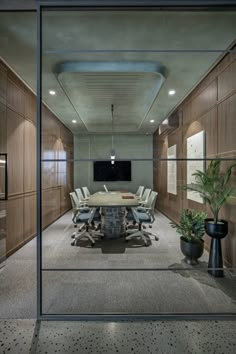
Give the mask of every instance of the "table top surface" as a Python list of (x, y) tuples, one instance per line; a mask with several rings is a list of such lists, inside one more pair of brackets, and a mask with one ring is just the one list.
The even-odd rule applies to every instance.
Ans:
[(89, 200), (88, 201), (88, 206), (91, 207), (134, 207), (139, 205), (139, 202), (137, 198), (136, 198), (134, 194), (127, 192), (123, 192), (115, 191), (113, 192), (98, 192), (90, 196)]

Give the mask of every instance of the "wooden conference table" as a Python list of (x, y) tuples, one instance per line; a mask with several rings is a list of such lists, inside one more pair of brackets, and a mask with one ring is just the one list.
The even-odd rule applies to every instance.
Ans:
[(98, 192), (90, 196), (88, 203), (88, 207), (101, 207), (101, 215), (102, 219), (101, 224), (101, 231), (106, 238), (118, 238), (126, 234), (126, 229), (126, 221), (125, 221), (126, 207), (135, 207), (139, 205), (139, 202), (133, 193), (116, 191), (112, 192)]

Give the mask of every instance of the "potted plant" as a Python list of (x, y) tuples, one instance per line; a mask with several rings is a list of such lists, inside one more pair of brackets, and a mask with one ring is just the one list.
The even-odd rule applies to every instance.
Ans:
[(205, 203), (208, 204), (214, 218), (205, 218), (205, 230), (208, 235), (212, 237), (208, 265), (208, 272), (212, 275), (218, 277), (223, 277), (223, 266), (221, 246), (221, 239), (227, 235), (228, 231), (228, 222), (225, 220), (219, 219), (219, 212), (222, 206), (226, 203), (228, 199), (233, 193), (234, 189), (230, 184), (230, 180), (232, 168), (236, 166), (236, 162), (229, 166), (223, 174), (221, 171), (221, 160), (212, 160), (205, 172), (197, 170), (193, 175), (195, 178), (195, 182), (185, 186), (184, 189), (194, 191), (199, 193)]
[(183, 209), (180, 218), (179, 224), (174, 223), (172, 222), (170, 223), (173, 228), (176, 228), (176, 231), (181, 235), (180, 240), (181, 251), (185, 256), (185, 261), (187, 264), (194, 265), (198, 263), (197, 259), (201, 257), (203, 253), (204, 247), (204, 240), (202, 239), (205, 233), (204, 222), (206, 215), (204, 212), (198, 212), (192, 209)]

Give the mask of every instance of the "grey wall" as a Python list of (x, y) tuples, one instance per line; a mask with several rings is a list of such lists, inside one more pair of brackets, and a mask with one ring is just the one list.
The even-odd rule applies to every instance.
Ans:
[[(148, 158), (152, 159), (153, 153), (153, 144), (152, 135), (120, 135), (118, 136), (114, 136), (114, 146), (116, 153), (116, 158), (122, 159), (123, 158), (127, 159), (140, 158), (144, 159)], [(110, 159), (111, 143), (111, 135), (78, 136), (74, 136), (74, 160), (87, 158), (96, 159)], [(143, 185), (147, 187), (153, 188), (153, 161), (132, 161), (132, 182), (106, 182), (107, 187), (112, 190), (127, 189), (134, 192), (136, 191), (139, 185)], [(93, 182), (93, 162), (83, 162), (75, 162), (74, 167), (74, 184), (75, 188), (87, 185), (91, 192), (95, 192), (99, 190), (103, 190), (103, 182)]]

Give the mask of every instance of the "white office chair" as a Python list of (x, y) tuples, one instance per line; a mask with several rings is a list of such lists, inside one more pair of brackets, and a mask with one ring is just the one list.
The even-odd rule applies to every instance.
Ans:
[(87, 187), (82, 187), (83, 193), (84, 193), (84, 197), (85, 199), (89, 199), (90, 195), (91, 195)]
[(109, 192), (105, 184), (103, 186), (105, 191), (108, 193)]
[[(71, 243), (72, 246), (77, 246), (79, 240), (80, 240), (85, 237), (87, 237), (91, 242), (91, 246), (94, 246), (95, 242), (93, 236), (99, 236), (103, 237), (104, 236), (102, 233), (92, 230), (91, 223), (94, 221), (96, 213), (96, 208), (92, 208), (88, 213), (79, 212), (76, 217), (76, 222), (85, 224), (85, 229), (81, 232), (80, 233), (80, 229), (72, 234), (73, 241)], [(99, 213), (99, 217), (100, 219), (100, 215)]]
[(81, 205), (82, 205), (86, 206), (87, 204), (88, 199), (84, 198), (84, 197), (80, 188), (76, 188), (75, 191), (78, 199)]
[(156, 200), (158, 193), (153, 191), (152, 191), (148, 200), (147, 206), (146, 207), (142, 207), (132, 208), (132, 211), (134, 219), (138, 224), (138, 230), (128, 230), (127, 232), (129, 235), (125, 238), (126, 242), (133, 238), (141, 238), (146, 246), (148, 246), (148, 240), (150, 240), (150, 235), (154, 236), (156, 241), (158, 240), (158, 236), (150, 232), (146, 231), (142, 229), (143, 223), (147, 223), (151, 224), (155, 221), (154, 212), (154, 211)]
[(135, 195), (137, 198), (141, 198), (143, 194), (144, 188), (144, 186), (139, 186), (139, 187)]
[[(72, 206), (72, 220), (75, 228), (76, 226), (77, 228), (77, 224), (76, 219), (78, 214), (81, 213), (89, 213), (91, 209), (86, 206), (81, 205), (81, 204), (75, 192), (71, 192), (70, 195), (71, 202)], [(85, 227), (85, 223), (84, 223), (80, 226), (79, 231), (81, 231)]]
[(139, 204), (145, 206), (147, 203), (149, 196), (151, 192), (151, 189), (147, 188), (147, 190), (146, 188), (142, 196), (139, 201)]

